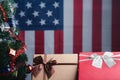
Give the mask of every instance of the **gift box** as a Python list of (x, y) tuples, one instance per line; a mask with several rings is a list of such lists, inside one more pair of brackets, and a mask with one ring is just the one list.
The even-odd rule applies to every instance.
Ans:
[[(33, 71), (33, 74), (32, 74), (32, 80), (79, 80), (77, 79), (77, 68), (79, 67), (77, 65), (78, 64), (78, 55), (77, 54), (36, 54), (34, 55), (34, 60), (36, 58), (40, 59), (39, 62), (38, 61), (34, 61), (34, 63), (38, 63), (34, 66), (36, 68), (36, 67), (39, 68), (40, 68), (35, 71), (36, 73), (34, 73), (34, 71)], [(52, 67), (48, 67), (46, 64), (51, 64), (51, 63), (53, 64)], [(50, 69), (49, 68), (52, 68), (53, 71), (50, 72), (49, 73)], [(48, 69), (45, 70), (45, 68), (48, 68)], [(40, 59), (40, 57), (42, 58)], [(42, 60), (42, 61), (40, 61), (40, 60)], [(41, 62), (40, 64), (39, 62)], [(37, 60), (37, 59), (36, 59)], [(42, 63), (42, 64), (41, 63)], [(34, 69), (33, 69), (34, 70)], [(47, 70), (48, 70), (48, 71)], [(48, 72), (48, 73), (47, 72)], [(50, 74), (51, 73), (51, 74)], [(35, 74), (35, 75), (34, 75)], [(36, 75), (37, 74), (37, 75)]]
[(78, 65), (79, 63), (78, 76), (79, 80), (120, 80), (120, 52), (80, 52), (79, 55), (79, 61)]

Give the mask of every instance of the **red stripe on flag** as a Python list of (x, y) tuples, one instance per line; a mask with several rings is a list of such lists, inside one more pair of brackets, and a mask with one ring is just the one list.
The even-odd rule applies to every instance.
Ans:
[(82, 51), (82, 15), (83, 3), (82, 5), (83, 1), (84, 0), (74, 0), (74, 26), (73, 31), (74, 29), (73, 36), (73, 52), (76, 53)]
[(20, 30), (19, 34), (18, 38), (19, 37), (21, 41), (25, 42), (25, 31), (21, 31)]
[(42, 31), (38, 30), (40, 31), (35, 31), (35, 54), (44, 54), (44, 31)]
[(54, 52), (58, 54), (59, 53), (63, 53), (63, 31), (61, 30), (58, 30), (54, 31), (54, 49), (55, 51)]
[(120, 51), (120, 35), (119, 37), (120, 33), (120, 0), (112, 0), (112, 51)]
[(101, 19), (102, 15), (101, 17), (102, 11), (101, 13), (102, 9), (102, 0), (93, 0), (93, 14), (92, 18), (93, 16), (92, 25), (92, 51), (101, 51)]

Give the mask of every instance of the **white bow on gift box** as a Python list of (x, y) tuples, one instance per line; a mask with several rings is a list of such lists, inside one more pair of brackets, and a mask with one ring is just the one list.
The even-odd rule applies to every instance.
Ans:
[(83, 59), (80, 59), (79, 62), (89, 61), (90, 60), (94, 60), (92, 62), (92, 66), (96, 67), (97, 68), (102, 68), (103, 61), (104, 61), (106, 65), (110, 68), (116, 64), (115, 60), (120, 60), (120, 58), (116, 58), (116, 57), (120, 57), (120, 54), (116, 55), (115, 55), (111, 52), (106, 52), (102, 55), (99, 55), (95, 53), (91, 54), (92, 55), (81, 54), (79, 55), (87, 58)]

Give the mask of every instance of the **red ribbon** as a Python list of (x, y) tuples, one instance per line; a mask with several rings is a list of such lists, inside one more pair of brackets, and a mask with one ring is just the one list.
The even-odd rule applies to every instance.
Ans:
[[(9, 70), (14, 71), (14, 62), (15, 62), (17, 57), (25, 52), (26, 48), (26, 46), (27, 45), (23, 44), (22, 48), (17, 51), (16, 52), (15, 56), (13, 57), (11, 63), (10, 62), (10, 67), (11, 69)], [(10, 34), (11, 35), (17, 40), (21, 40), (9, 29), (9, 31), (8, 31)]]
[(9, 28), (9, 31), (8, 31), (10, 35), (12, 35), (16, 40), (20, 40)]
[(26, 49), (26, 45), (24, 44), (22, 48), (17, 51), (15, 55), (12, 59), (11, 63), (10, 64), (10, 68), (11, 72), (14, 71), (14, 62), (15, 62), (17, 57), (20, 57), (18, 56), (24, 53)]
[(7, 18), (6, 13), (4, 9), (0, 3), (0, 9), (2, 12), (4, 22), (7, 22)]

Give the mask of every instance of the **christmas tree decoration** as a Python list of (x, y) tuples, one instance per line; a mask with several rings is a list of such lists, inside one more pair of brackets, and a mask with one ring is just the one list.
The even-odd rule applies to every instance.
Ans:
[(27, 65), (27, 73), (31, 73), (33, 70), (33, 66), (29, 65)]
[(13, 56), (17, 55), (16, 54), (16, 51), (12, 49), (11, 48), (9, 54)]
[(25, 78), (28, 72), (30, 73), (32, 70), (32, 66), (29, 65), (25, 63), (28, 59), (26, 53), (25, 55), (26, 47), (26, 46), (24, 42), (19, 39), (18, 34), (19, 36), (19, 31), (16, 27), (15, 18), (14, 16), (15, 12), (14, 1), (12, 0), (0, 0), (0, 62), (1, 60), (0, 65), (0, 80), (25, 80)]

